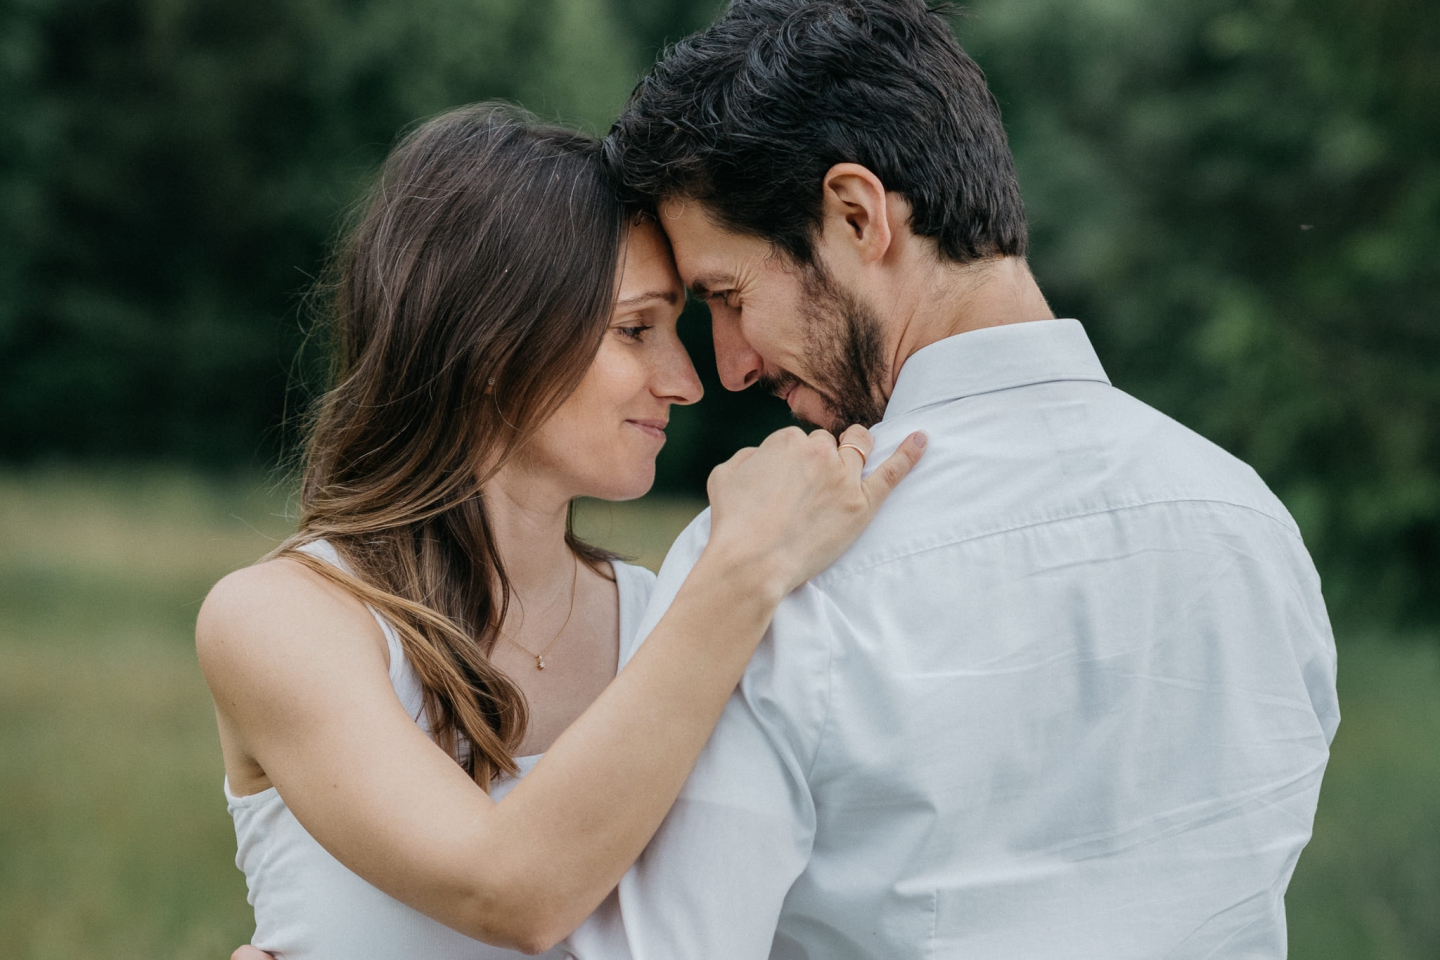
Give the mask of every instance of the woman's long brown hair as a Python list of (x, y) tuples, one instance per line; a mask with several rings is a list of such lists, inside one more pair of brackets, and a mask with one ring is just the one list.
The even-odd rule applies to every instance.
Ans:
[[(538, 124), (512, 108), (484, 103), (450, 112), (418, 127), (393, 150), (332, 267), (332, 383), (313, 411), (304, 458), (298, 533), (270, 555), (296, 560), (349, 590), (393, 624), (424, 690), (425, 710), (434, 737), (483, 787), (501, 773), (516, 773), (513, 755), (524, 733), (528, 711), (519, 689), (488, 659), (511, 594), (481, 496), (482, 485), (575, 388), (598, 350), (612, 307), (627, 216), (601, 168), (598, 142), (572, 131)], [(341, 570), (296, 549), (322, 537), (336, 547), (348, 570)], [(607, 557), (566, 532), (571, 549), (592, 565)]]

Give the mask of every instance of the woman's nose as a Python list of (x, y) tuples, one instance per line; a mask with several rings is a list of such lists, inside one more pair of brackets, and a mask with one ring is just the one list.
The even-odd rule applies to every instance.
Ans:
[(688, 405), (697, 402), (703, 395), (703, 387), (689, 355), (677, 337), (666, 352), (656, 371), (656, 394), (680, 405)]

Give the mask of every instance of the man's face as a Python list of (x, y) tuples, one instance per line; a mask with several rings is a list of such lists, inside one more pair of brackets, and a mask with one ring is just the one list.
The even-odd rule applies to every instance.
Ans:
[(701, 203), (676, 200), (660, 204), (660, 221), (670, 239), (681, 279), (710, 308), (718, 372), (725, 388), (738, 391), (757, 384), (784, 399), (796, 417), (838, 433), (853, 422), (873, 426), (884, 415), (885, 349), (884, 327), (876, 312), (823, 269), (818, 258), (814, 266), (798, 266), (761, 239), (717, 226)]

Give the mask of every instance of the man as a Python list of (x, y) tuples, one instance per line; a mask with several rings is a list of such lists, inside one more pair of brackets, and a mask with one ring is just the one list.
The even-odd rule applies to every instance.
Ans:
[[(917, 428), (931, 438), (926, 456), (851, 551), (786, 602), (667, 822), (609, 901), (568, 942), (581, 960), (964, 958), (1284, 957), (1283, 894), (1310, 828), (1337, 716), (1334, 647), (1315, 573), (1292, 519), (1249, 467), (1110, 385), (1078, 321), (1055, 319), (1026, 267), (1023, 209), (998, 109), (979, 69), (958, 47), (943, 16), (916, 0), (736, 0), (715, 25), (671, 49), (637, 90), (607, 145), (620, 179), (658, 213), (686, 284), (711, 306), (720, 376), (729, 389), (772, 389), (803, 419), (834, 429), (853, 421), (874, 424), (875, 460)], [(701, 551), (708, 523), (702, 514), (666, 559), (648, 620), (653, 624)]]

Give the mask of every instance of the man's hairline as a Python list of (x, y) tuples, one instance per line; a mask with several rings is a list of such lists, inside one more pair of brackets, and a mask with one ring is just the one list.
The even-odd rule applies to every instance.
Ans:
[[(718, 209), (715, 203), (703, 196), (701, 191), (677, 189), (667, 193), (647, 195), (645, 205), (652, 214), (657, 223), (663, 221), (662, 204), (678, 202), (683, 207), (692, 202), (699, 205), (707, 220), (714, 227), (737, 235), (753, 237), (769, 244), (775, 254), (787, 258), (796, 268), (807, 268), (816, 266), (813, 255), (807, 261), (801, 261), (788, 251), (775, 239), (759, 231), (724, 221), (718, 214)], [(940, 237), (919, 234), (914, 230), (915, 200), (903, 190), (886, 186), (884, 179), (868, 165), (855, 161), (838, 161), (825, 171), (844, 163), (850, 163), (862, 167), (876, 177), (885, 193), (900, 198), (906, 204), (906, 223), (917, 238), (930, 240), (939, 246)], [(812, 243), (819, 232), (817, 223), (812, 226), (810, 239)], [(819, 219), (823, 221), (823, 211)]]

